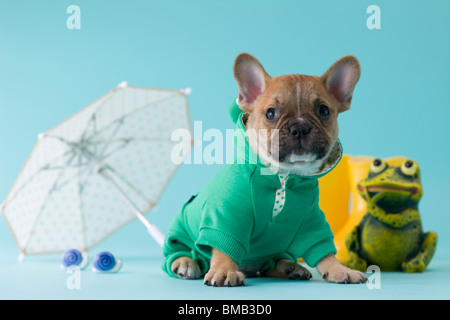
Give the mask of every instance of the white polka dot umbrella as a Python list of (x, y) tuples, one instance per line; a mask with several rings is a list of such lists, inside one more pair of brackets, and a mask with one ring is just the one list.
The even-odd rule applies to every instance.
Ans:
[(180, 141), (171, 141), (172, 132), (177, 129), (191, 130), (186, 91), (165, 90), (135, 87), (122, 84), (54, 128), (42, 134), (2, 206), (2, 212), (13, 234), (22, 255), (61, 252), (71, 248), (87, 251), (122, 226), (138, 216), (158, 244), (162, 245), (165, 236), (143, 215), (154, 208), (166, 186), (180, 164), (171, 160), (172, 148)]

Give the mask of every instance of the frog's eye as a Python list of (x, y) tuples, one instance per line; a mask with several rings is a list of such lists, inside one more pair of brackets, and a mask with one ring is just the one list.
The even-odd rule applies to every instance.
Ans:
[(401, 166), (401, 170), (403, 174), (408, 175), (414, 175), (416, 172), (418, 168), (418, 166), (416, 162), (412, 160), (406, 160)]
[(371, 163), (370, 167), (370, 171), (374, 173), (379, 173), (385, 169), (386, 167), (386, 163), (384, 160), (377, 158)]

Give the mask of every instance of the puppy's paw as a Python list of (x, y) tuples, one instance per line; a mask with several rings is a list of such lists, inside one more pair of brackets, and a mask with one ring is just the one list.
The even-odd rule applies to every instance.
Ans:
[(322, 275), (325, 280), (329, 282), (344, 283), (364, 283), (367, 281), (367, 277), (361, 272), (356, 270), (353, 270), (340, 264), (337, 264), (325, 271)]
[(220, 287), (225, 286), (232, 287), (237, 286), (241, 286), (245, 285), (245, 277), (243, 273), (237, 270), (224, 268), (211, 268), (206, 274), (204, 278), (204, 284), (206, 285)]
[(201, 273), (200, 269), (197, 263), (192, 259), (188, 257), (181, 257), (175, 260), (174, 260), (171, 266), (171, 269), (173, 273), (177, 275), (180, 279), (197, 279), (200, 277)]
[(309, 270), (308, 270), (299, 264), (286, 259), (283, 259), (278, 261), (275, 269), (285, 275), (286, 278), (292, 280), (309, 280), (312, 276)]

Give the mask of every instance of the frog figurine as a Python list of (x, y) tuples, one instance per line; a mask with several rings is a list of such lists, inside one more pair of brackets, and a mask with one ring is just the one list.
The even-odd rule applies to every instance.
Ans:
[(413, 160), (406, 160), (399, 166), (390, 166), (386, 161), (377, 158), (371, 162), (368, 177), (360, 181), (356, 187), (367, 204), (367, 212), (360, 221), (346, 237), (346, 245), (350, 259), (346, 264), (348, 267), (362, 271), (366, 271), (368, 265), (377, 265), (383, 271), (423, 272), (432, 258), (436, 248), (437, 240), (437, 234), (432, 231), (423, 234), (421, 220), (417, 205), (423, 194), (420, 178), (420, 170), (418, 164)]

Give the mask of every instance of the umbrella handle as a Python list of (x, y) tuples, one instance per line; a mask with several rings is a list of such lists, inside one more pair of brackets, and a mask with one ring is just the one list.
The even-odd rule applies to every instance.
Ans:
[(146, 227), (149, 233), (154, 239), (161, 247), (163, 246), (165, 237), (163, 233), (153, 224), (148, 221), (143, 214), (131, 200), (122, 190), (117, 184), (112, 177), (105, 172), (105, 168), (101, 168), (98, 172), (102, 177), (106, 179), (118, 193), (122, 198), (130, 207), (139, 219)]
[(161, 247), (164, 245), (165, 236), (164, 235), (154, 224), (150, 224), (148, 225), (147, 226), (147, 230), (149, 233)]

